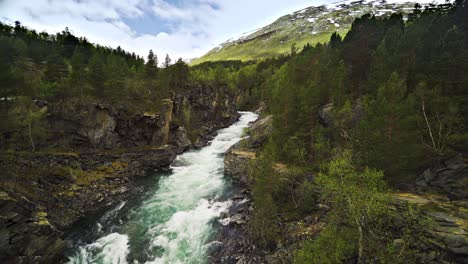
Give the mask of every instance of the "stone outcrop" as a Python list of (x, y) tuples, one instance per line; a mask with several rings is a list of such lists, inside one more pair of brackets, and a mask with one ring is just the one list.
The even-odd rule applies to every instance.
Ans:
[[(250, 186), (250, 181), (248, 177), (249, 166), (252, 161), (256, 159), (257, 152), (261, 146), (265, 143), (272, 131), (272, 116), (267, 116), (259, 119), (250, 125), (248, 132), (248, 136), (230, 148), (226, 153), (224, 159), (225, 171), (225, 175), (233, 179), (235, 187), (233, 193), (229, 196), (233, 203), (228, 213), (224, 215), (220, 221), (223, 225), (215, 240), (219, 242), (210, 250), (210, 263), (267, 263), (266, 250), (264, 247), (258, 245), (252, 235), (248, 224), (253, 216), (253, 205), (251, 193), (248, 189), (238, 189)], [(277, 217), (272, 214), (272, 218)]]
[(463, 157), (463, 154), (459, 154), (454, 157), (445, 161), (440, 165), (434, 168), (428, 168), (422, 173), (416, 182), (417, 189), (420, 191), (435, 191), (439, 193), (447, 195), (452, 200), (457, 200), (468, 199), (468, 166), (466, 163), (467, 157)]
[(48, 116), (48, 130), (50, 138), (47, 143), (47, 147), (52, 147), (80, 151), (84, 151), (90, 149), (108, 149), (125, 148), (150, 145), (163, 145), (168, 133), (165, 128), (170, 125), (170, 119), (172, 115), (170, 107), (166, 107), (167, 102), (165, 102), (161, 113), (131, 113), (125, 109), (117, 109), (109, 105), (101, 104), (77, 105), (72, 110), (52, 109)]
[[(162, 100), (160, 109), (157, 113), (147, 112), (132, 112), (125, 108), (98, 103), (84, 105), (78, 104), (70, 106), (60, 106), (48, 107), (47, 114), (49, 140), (42, 147), (76, 150), (127, 148), (145, 146), (159, 146), (169, 144), (177, 144), (177, 138), (180, 138), (180, 133), (186, 133), (186, 137), (194, 143), (199, 142), (198, 147), (204, 146), (218, 129), (228, 126), (237, 120), (239, 116), (236, 110), (235, 94), (228, 86), (219, 84), (198, 84), (185, 87), (178, 93), (174, 94), (172, 98)], [(179, 130), (179, 126), (184, 128)]]
[[(325, 105), (320, 108), (318, 114), (319, 120), (322, 125), (327, 128), (332, 128), (336, 126), (337, 124), (337, 118), (336, 113), (334, 113), (334, 103), (330, 103)], [(363, 114), (362, 105), (360, 100), (358, 100), (353, 104), (352, 109), (352, 115), (350, 119), (347, 122), (349, 127), (354, 127), (357, 125)]]
[(191, 141), (195, 147), (204, 147), (209, 141), (213, 139), (214, 134), (217, 130), (228, 126), (235, 122), (240, 117), (236, 110), (236, 97), (235, 92), (226, 85), (213, 84), (202, 85), (198, 84), (190, 87), (185, 87), (184, 93), (176, 94), (173, 99), (174, 105), (173, 111), (174, 119), (178, 121), (177, 125), (184, 126)]
[(428, 238), (426, 243), (418, 245), (418, 263), (468, 263), (468, 204), (466, 201), (462, 202), (450, 202), (446, 197), (438, 195), (419, 194), (409, 193), (398, 193), (394, 195), (397, 207), (405, 207), (410, 204), (420, 208), (425, 217), (430, 220), (430, 224), (426, 226), (425, 234)]
[(225, 175), (230, 177), (238, 183), (245, 185), (249, 185), (248, 178), (248, 167), (251, 161), (256, 158), (256, 153), (251, 150), (242, 149), (242, 142), (235, 145), (228, 150), (225, 155), (224, 162), (224, 167), (225, 167), (224, 171)]
[[(61, 256), (55, 253), (62, 252), (66, 247), (66, 243), (60, 236), (62, 233), (52, 226), (46, 218), (47, 214), (42, 211), (35, 210), (33, 204), (26, 200), (20, 202), (16, 199), (10, 196), (5, 192), (0, 192), (0, 209), (2, 213), (0, 219), (2, 226), (0, 229), (0, 247), (1, 251), (0, 258), (0, 263), (36, 263), (40, 262), (47, 263), (56, 263), (60, 261)], [(26, 199), (21, 197), (18, 199)]]
[(256, 158), (256, 150), (264, 144), (272, 132), (272, 123), (273, 119), (271, 115), (261, 118), (260, 118), (251, 125), (248, 130), (248, 137), (233, 146), (226, 152), (224, 160), (225, 170), (225, 175), (231, 177), (236, 181), (244, 185), (248, 185), (248, 167), (251, 161)]
[(262, 146), (267, 141), (269, 136), (272, 134), (273, 130), (273, 118), (272, 114), (262, 118), (258, 120), (251, 125), (249, 129), (249, 136), (246, 141), (250, 148), (258, 148)]

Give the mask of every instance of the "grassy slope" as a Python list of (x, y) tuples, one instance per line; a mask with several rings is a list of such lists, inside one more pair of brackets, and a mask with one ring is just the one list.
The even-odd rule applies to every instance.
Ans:
[(290, 52), (292, 43), (296, 43), (296, 47), (300, 49), (308, 43), (312, 45), (328, 42), (330, 37), (333, 32), (338, 32), (343, 38), (349, 30), (354, 19), (361, 16), (366, 13), (370, 13), (379, 16), (386, 16), (391, 14), (393, 9), (396, 12), (409, 13), (412, 9), (413, 4), (377, 4), (355, 4), (329, 8), (324, 6), (318, 7), (311, 7), (282, 17), (273, 23), (250, 35), (244, 37), (239, 40), (229, 41), (220, 45), (221, 49), (215, 48), (200, 58), (195, 59), (191, 61), (191, 65), (197, 64), (208, 61), (229, 60), (241, 60), (243, 61), (261, 59), (271, 57)]
[[(193, 65), (208, 61), (215, 61), (235, 59), (244, 61), (260, 59), (277, 56), (278, 55), (288, 53), (291, 51), (291, 47), (293, 43), (296, 43), (296, 47), (300, 49), (308, 43), (312, 45), (319, 43), (324, 43), (328, 42), (332, 32), (325, 32), (323, 33), (319, 33), (315, 35), (309, 35), (300, 39), (296, 39), (281, 43), (278, 37), (272, 37), (275, 41), (266, 44), (264, 40), (256, 40), (237, 45), (232, 45), (222, 49), (222, 52), (215, 52), (194, 60), (190, 63)], [(340, 31), (341, 35), (344, 36), (348, 30)]]

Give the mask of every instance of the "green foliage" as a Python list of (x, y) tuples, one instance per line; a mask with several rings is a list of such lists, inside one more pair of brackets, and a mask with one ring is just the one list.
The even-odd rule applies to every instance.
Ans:
[(250, 177), (254, 183), (252, 190), (255, 203), (255, 211), (250, 226), (254, 235), (258, 238), (259, 242), (265, 246), (270, 246), (275, 244), (275, 240), (279, 237), (277, 222), (278, 209), (273, 199), (273, 195), (277, 191), (279, 184), (279, 179), (277, 174), (273, 168), (275, 153), (273, 146), (270, 143), (250, 167), (249, 174)]
[(301, 249), (296, 252), (295, 256), (294, 263), (301, 264), (313, 263), (330, 264), (342, 263), (348, 256), (352, 255), (355, 248), (353, 244), (349, 243), (349, 239), (353, 237), (354, 234), (345, 228), (336, 226), (330, 226), (320, 233), (319, 237), (313, 241), (306, 242)]
[(311, 212), (315, 209), (319, 199), (319, 193), (316, 184), (306, 179), (298, 186), (296, 191), (297, 193), (298, 199), (297, 206), (300, 210), (302, 214), (306, 214)]
[(22, 97), (17, 100), (14, 107), (8, 115), (7, 125), (3, 140), (5, 144), (4, 146), (16, 149), (28, 149), (32, 151), (36, 151), (36, 147), (44, 143), (46, 138), (45, 117), (45, 112), (37, 107), (35, 105), (29, 97)]
[[(414, 261), (414, 255), (413, 246), (424, 241), (424, 223), (420, 215), (411, 208), (402, 209), (398, 212), (391, 210), (391, 198), (386, 189), (382, 171), (366, 168), (358, 171), (352, 164), (352, 159), (349, 151), (344, 151), (338, 158), (330, 162), (324, 167), (324, 171), (317, 176), (317, 182), (320, 186), (324, 201), (329, 201), (332, 209), (328, 214), (328, 223), (317, 239), (305, 243), (302, 249), (296, 252), (296, 263), (339, 263), (353, 259), (358, 263), (409, 263)], [(402, 223), (400, 230), (394, 231), (391, 226), (396, 222)], [(401, 243), (397, 246), (394, 241), (398, 238)]]
[(418, 138), (419, 135), (417, 126), (420, 121), (420, 117), (415, 105), (415, 101), (413, 96), (407, 96), (407, 89), (404, 81), (394, 72), (387, 82), (381, 85), (377, 93), (376, 97), (367, 97), (363, 103), (363, 108), (364, 116), (359, 125), (354, 136), (355, 154), (356, 152), (361, 163), (384, 170), (389, 176), (400, 176), (409, 172), (417, 166), (422, 158), (423, 150), (423, 146)]

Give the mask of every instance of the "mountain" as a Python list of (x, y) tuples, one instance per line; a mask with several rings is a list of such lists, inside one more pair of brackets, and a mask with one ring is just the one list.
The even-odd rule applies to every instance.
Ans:
[[(214, 48), (202, 57), (192, 60), (191, 64), (197, 64), (207, 61), (230, 60), (248, 60), (265, 58), (289, 52), (294, 42), (299, 49), (308, 43), (313, 45), (317, 43), (323, 43), (328, 41), (332, 33), (337, 32), (343, 36), (348, 32), (354, 19), (368, 13), (377, 16), (388, 16), (394, 13), (402, 13), (405, 17), (412, 12), (416, 3), (415, 1), (393, 1), (365, 0), (357, 1), (349, 0), (328, 5), (316, 6), (312, 6), (281, 17), (271, 24), (253, 31), (247, 32), (238, 37), (230, 39)], [(430, 4), (418, 1), (422, 6)]]

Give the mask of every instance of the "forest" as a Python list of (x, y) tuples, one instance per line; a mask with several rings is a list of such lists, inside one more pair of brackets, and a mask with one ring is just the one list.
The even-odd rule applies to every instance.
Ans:
[[(255, 206), (255, 212), (251, 227), (260, 242), (273, 248), (280, 235), (277, 220), (271, 215), (278, 215), (284, 219), (298, 219), (317, 209), (317, 203), (329, 204), (332, 208), (327, 217), (327, 226), (316, 239), (306, 243), (295, 254), (295, 263), (416, 263), (416, 252), (414, 245), (428, 239), (421, 231), (427, 223), (415, 209), (397, 213), (391, 209), (391, 193), (414, 183), (424, 168), (437, 166), (445, 159), (466, 150), (468, 146), (467, 126), (468, 122), (468, 2), (459, 0), (454, 5), (449, 4), (422, 9), (418, 4), (407, 20), (397, 13), (386, 19), (365, 15), (355, 21), (346, 37), (334, 34), (328, 43), (305, 47), (299, 51), (293, 46), (289, 55), (248, 64), (238, 69), (238, 63), (232, 63), (230, 69), (217, 62), (207, 69), (197, 66), (205, 71), (204, 76), (231, 82), (242, 92), (245, 106), (261, 101), (267, 106), (264, 115), (273, 114), (273, 134), (250, 170)], [(275, 164), (287, 164), (287, 174), (275, 172)], [(392, 241), (402, 237), (404, 246), (398, 248)], [(406, 224), (396, 231), (394, 222), (402, 221)], [(329, 121), (319, 117), (324, 113)]]
[[(183, 89), (189, 78), (189, 69), (187, 64), (180, 59), (173, 64), (168, 54), (160, 65), (155, 54), (150, 50), (146, 61), (133, 53), (126, 52), (119, 47), (114, 49), (93, 44), (86, 39), (74, 36), (67, 28), (62, 32), (54, 35), (29, 29), (17, 21), (14, 26), (0, 23), (0, 81), (2, 85), (0, 89), (1, 107), (0, 144), (3, 148), (30, 149), (45, 139), (44, 113), (40, 111), (41, 102), (66, 112), (78, 106), (96, 102), (118, 105), (136, 111), (158, 111), (161, 105), (161, 100), (170, 97), (170, 93), (178, 89)], [(32, 143), (21, 144), (24, 140)]]
[[(273, 214), (289, 219), (301, 218), (316, 209), (317, 204), (327, 203), (331, 209), (327, 216), (327, 225), (316, 239), (303, 243), (294, 254), (295, 263), (338, 263), (348, 260), (352, 263), (413, 263), (415, 257), (413, 245), (425, 239), (420, 229), (426, 224), (413, 210), (398, 214), (390, 207), (390, 193), (414, 182), (423, 169), (437, 164), (457, 153), (466, 153), (468, 143), (468, 0), (458, 0), (453, 3), (422, 9), (418, 4), (407, 19), (398, 14), (383, 18), (365, 15), (355, 21), (346, 36), (333, 35), (328, 43), (297, 48), (293, 45), (288, 55), (258, 61), (232, 61), (210, 62), (190, 66), (181, 59), (172, 64), (169, 54), (162, 64), (151, 50), (146, 60), (133, 53), (92, 44), (87, 39), (74, 36), (68, 29), (55, 35), (36, 32), (16, 22), (15, 27), (0, 23), (0, 146), (3, 154), (18, 151), (35, 151), (47, 133), (40, 105), (45, 102), (64, 111), (75, 105), (99, 102), (122, 106), (139, 111), (158, 111), (162, 100), (194, 83), (225, 83), (239, 95), (238, 109), (252, 110), (262, 103), (265, 107), (262, 115), (273, 115), (273, 133), (263, 147), (259, 156), (251, 165), (250, 174), (255, 205), (254, 217), (250, 225), (260, 244), (273, 248), (279, 233)], [(273, 170), (276, 163), (286, 164), (288, 168), (286, 176)], [(403, 246), (397, 248), (392, 241), (401, 237)], [(396, 230), (394, 222), (404, 221), (403, 227)], [(319, 117), (323, 114), (330, 116), (329, 121)]]

